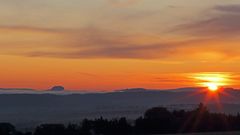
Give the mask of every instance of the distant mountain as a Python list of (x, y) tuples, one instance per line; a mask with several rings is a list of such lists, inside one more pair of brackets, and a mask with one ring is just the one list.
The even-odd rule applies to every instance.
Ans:
[(133, 89), (127, 89), (114, 92), (96, 93), (85, 93), (65, 91), (64, 92), (44, 91), (34, 91), (10, 90), (8, 91), (4, 90), (0, 91), (0, 121), (6, 121), (26, 126), (31, 123), (31, 125), (34, 123), (38, 124), (42, 122), (77, 122), (84, 118), (94, 118), (102, 116), (108, 118), (112, 118), (125, 116), (131, 119), (138, 117), (144, 113), (144, 111), (152, 107), (163, 106), (172, 110), (177, 109), (192, 109), (201, 102), (205, 102), (208, 98), (208, 105), (210, 110), (216, 112), (235, 113), (240, 112), (240, 91), (233, 89), (229, 89), (224, 90), (224, 93), (218, 93), (217, 99), (208, 95), (207, 91), (197, 92), (203, 89), (197, 88), (185, 88), (166, 90), (150, 90), (139, 88), (135, 88)]
[(129, 89), (117, 90), (114, 92), (145, 92), (150, 91), (152, 90), (148, 90), (143, 88), (131, 88)]
[[(148, 92), (146, 93), (153, 92), (159, 92), (163, 91), (168, 92), (192, 92), (205, 91), (208, 89), (204, 87), (188, 87), (172, 89), (154, 89), (136, 88), (131, 88), (119, 90), (116, 90), (111, 92), (101, 91), (103, 92), (98, 92), (83, 90), (64, 90), (66, 89), (62, 86), (55, 86), (48, 90), (37, 90), (29, 88), (0, 88), (0, 94), (59, 94), (57, 95), (66, 94), (88, 94), (107, 93), (137, 93)], [(238, 89), (228, 88), (224, 88), (224, 91), (233, 92), (239, 92), (240, 90)]]
[(197, 91), (202, 90), (207, 88), (204, 87), (186, 87), (182, 88), (170, 89), (169, 90), (169, 91), (176, 92), (187, 92), (190, 91), (188, 92), (193, 91)]
[(62, 86), (55, 86), (51, 88), (50, 91), (64, 91), (66, 89)]

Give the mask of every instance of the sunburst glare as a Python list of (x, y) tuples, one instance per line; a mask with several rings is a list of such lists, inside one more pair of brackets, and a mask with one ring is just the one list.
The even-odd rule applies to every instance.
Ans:
[(206, 87), (211, 91), (216, 91), (221, 87), (225, 87), (231, 85), (232, 80), (231, 79), (231, 74), (229, 73), (223, 73), (219, 72), (221, 73), (196, 73), (192, 75), (192, 77), (196, 83), (197, 86)]

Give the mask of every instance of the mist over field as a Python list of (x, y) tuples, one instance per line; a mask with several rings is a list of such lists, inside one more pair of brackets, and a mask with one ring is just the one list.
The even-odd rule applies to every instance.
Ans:
[[(0, 90), (0, 121), (10, 122), (16, 124), (18, 127), (23, 128), (32, 127), (41, 123), (66, 123), (73, 122), (77, 123), (86, 118), (92, 119), (102, 117), (111, 119), (112, 118), (126, 117), (131, 120), (143, 115), (146, 110), (150, 108), (159, 106), (166, 107), (170, 110), (178, 110), (182, 109), (187, 110), (193, 110), (200, 103), (205, 101), (208, 91), (202, 88), (183, 88), (167, 90), (150, 90), (138, 88), (134, 89), (118, 90), (114, 92), (88, 93), (84, 93), (64, 91), (45, 91), (37, 92), (30, 90)], [(225, 94), (219, 92), (218, 97), (222, 101), (218, 102), (214, 99), (210, 99), (206, 102), (208, 107), (211, 112), (221, 112), (236, 115), (240, 110), (240, 99), (237, 98), (240, 94), (239, 90), (229, 89), (225, 89)], [(225, 96), (226, 92), (230, 96)]]

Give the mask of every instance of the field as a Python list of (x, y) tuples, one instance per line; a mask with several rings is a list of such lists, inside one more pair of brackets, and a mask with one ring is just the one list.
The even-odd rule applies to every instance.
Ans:
[(166, 134), (169, 135), (240, 135), (240, 132), (217, 132), (215, 133), (197, 133), (183, 134)]

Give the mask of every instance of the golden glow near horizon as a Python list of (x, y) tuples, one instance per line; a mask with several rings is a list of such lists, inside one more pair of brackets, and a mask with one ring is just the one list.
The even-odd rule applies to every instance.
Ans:
[(220, 88), (218, 87), (223, 87), (230, 86), (232, 84), (231, 75), (230, 73), (196, 73), (192, 75), (192, 78), (195, 79), (196, 84), (199, 86), (206, 87), (210, 90), (212, 91), (216, 91)]

